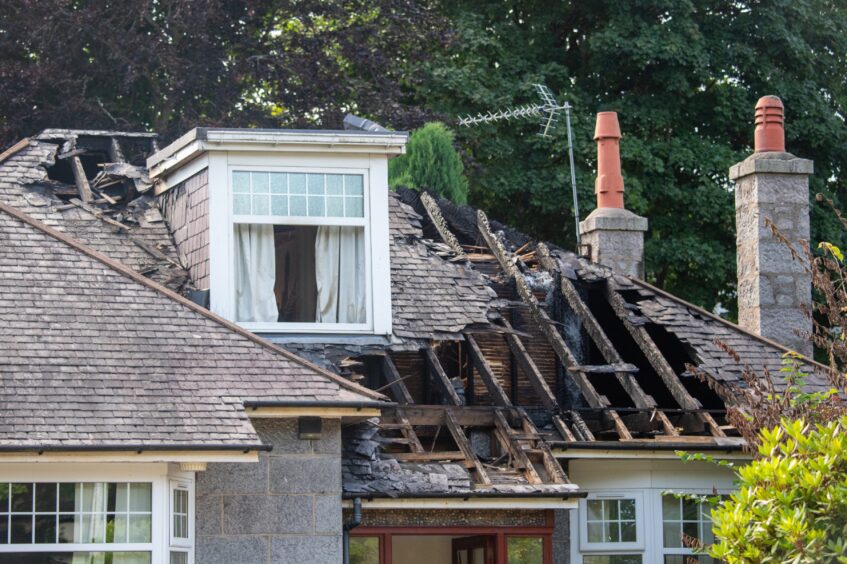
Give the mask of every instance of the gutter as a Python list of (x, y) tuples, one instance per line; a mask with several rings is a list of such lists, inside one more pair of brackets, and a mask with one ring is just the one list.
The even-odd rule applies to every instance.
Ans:
[(28, 446), (0, 445), (0, 453), (22, 452), (42, 454), (46, 452), (132, 452), (141, 453), (147, 451), (234, 451), (248, 452), (253, 451), (272, 451), (273, 445), (258, 443), (260, 444), (239, 445), (185, 444), (187, 445), (170, 444), (166, 445), (162, 444), (147, 445), (143, 444), (97, 445), (42, 445)]
[(260, 408), (277, 407), (325, 407), (350, 408), (359, 410), (368, 409), (377, 409), (397, 407), (397, 402), (379, 401), (334, 401), (330, 400), (320, 401), (296, 400), (284, 400), (280, 401), (268, 400), (258, 400), (256, 401), (247, 401), (241, 402), (245, 409), (251, 409), (255, 410)]

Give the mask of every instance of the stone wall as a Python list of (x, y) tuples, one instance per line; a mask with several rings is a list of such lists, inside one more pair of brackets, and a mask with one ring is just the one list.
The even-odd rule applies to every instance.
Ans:
[(639, 278), (644, 278), (644, 233), (648, 228), (648, 220), (622, 208), (597, 208), (580, 223), (581, 245), (587, 248), (592, 261), (612, 268), (617, 274), (633, 276)]
[(570, 554), (571, 547), (570, 540), (570, 518), (573, 511), (573, 515), (576, 511), (563, 509), (561, 510), (554, 510), (554, 527), (552, 541), (552, 557), (553, 564), (570, 564), (571, 559)]
[(739, 324), (743, 328), (774, 340), (803, 354), (812, 355), (812, 346), (808, 338), (801, 334), (811, 332), (811, 321), (802, 310), (811, 307), (811, 277), (804, 270), (804, 264), (792, 258), (789, 249), (774, 236), (765, 220), (770, 220), (791, 243), (796, 245), (799, 240), (810, 240), (808, 175), (813, 171), (811, 161), (796, 158), (788, 153), (757, 153), (731, 169), (730, 176), (735, 181)]
[(272, 452), (260, 454), (259, 463), (230, 463), (210, 464), (205, 472), (198, 472), (196, 482), (196, 563), (201, 564), (335, 564), (342, 560), (341, 460), (340, 423), (336, 420), (323, 420), (323, 438), (318, 441), (298, 440), (296, 420), (259, 419), (252, 421), (263, 441), (274, 445)]

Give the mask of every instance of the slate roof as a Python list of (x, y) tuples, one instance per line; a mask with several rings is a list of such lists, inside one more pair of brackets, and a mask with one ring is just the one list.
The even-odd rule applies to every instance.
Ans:
[(0, 448), (144, 448), (253, 448), (262, 446), (242, 408), (242, 402), (323, 403), (377, 403), (384, 397), (322, 370), (221, 319), (143, 276), (7, 205), (0, 203), (0, 341), (4, 342), (0, 363)]
[[(47, 168), (55, 163), (60, 146), (54, 142), (36, 139), (24, 139), (17, 150), (0, 158), (0, 200), (60, 231), (66, 232), (86, 245), (175, 290), (181, 290), (188, 274), (181, 268), (169, 230), (149, 196), (138, 198), (131, 209), (118, 218), (124, 220), (108, 222), (90, 206), (84, 208), (67, 204), (54, 195), (55, 182), (48, 177)], [(158, 255), (151, 254), (145, 247), (157, 251)]]
[[(389, 220), (393, 321), (393, 334), (401, 341), (414, 341), (410, 345), (417, 349), (415, 342), (436, 339), (461, 339), (461, 330), (477, 324), (487, 325), (490, 302), (497, 296), (480, 273), (473, 270), (466, 264), (451, 262), (439, 256), (432, 241), (424, 239), (420, 221), (422, 217), (409, 206), (401, 202), (397, 193), (391, 192), (389, 198)], [(403, 348), (395, 345), (395, 349)]]

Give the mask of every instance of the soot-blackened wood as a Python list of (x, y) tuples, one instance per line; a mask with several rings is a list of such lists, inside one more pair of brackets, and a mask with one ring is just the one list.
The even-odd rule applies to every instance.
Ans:
[(495, 411), (495, 423), (497, 432), (503, 446), (512, 456), (517, 462), (519, 468), (523, 470), (527, 482), (531, 484), (541, 484), (543, 481), (529, 458), (519, 442), (514, 435), (514, 431), (504, 416), (501, 410)]
[[(542, 374), (529, 354), (519, 337), (511, 332), (507, 332), (504, 337), (509, 345), (513, 355), (525, 376), (526, 376), (544, 407), (555, 413), (559, 411), (559, 405)], [(512, 327), (507, 320), (502, 319), (502, 324), (511, 331)]]
[(447, 376), (435, 352), (429, 346), (423, 350), (427, 364), (427, 369), (431, 379), (439, 390), (442, 396), (452, 405), (461, 405), (462, 403), (452, 383)]
[(473, 452), (469, 442), (461, 426), (452, 411), (446, 410), (444, 416), (446, 425), (451, 434), (455, 442), (464, 455), (466, 459), (473, 462), (475, 471), (479, 482), (484, 485), (490, 485), (491, 481), (486, 470), (480, 460)]
[(464, 250), (455, 236), (450, 230), (444, 218), (436, 201), (426, 192), (420, 193), (420, 199), (429, 217), (431, 222), (436, 229), (444, 243), (448, 245), (455, 254), (458, 259), (463, 259), (467, 258)]
[(399, 374), (390, 356), (386, 354), (383, 358), (383, 374), (395, 400), (401, 404), (413, 404), (414, 401), (408, 389)]
[(484, 356), (479, 346), (471, 334), (465, 333), (465, 337), (473, 363), (481, 377), (486, 388), (492, 400), (496, 405), (506, 407), (511, 407), (512, 403), (501, 386)]
[(554, 483), (568, 483), (569, 481), (565, 473), (553, 454), (546, 442), (539, 436), (538, 431), (528, 414), (523, 409), (519, 408), (519, 412), (521, 416), (521, 424), (525, 433), (536, 436), (538, 440), (534, 440), (536, 449), (540, 450), (542, 457), (544, 466), (550, 480)]
[[(604, 292), (607, 301), (615, 313), (620, 319), (655, 371), (665, 384), (677, 403), (684, 409), (691, 410), (698, 410), (702, 408), (702, 404), (690, 395), (669, 363), (665, 358), (645, 327), (631, 322), (629, 311), (623, 298), (618, 292), (616, 286), (612, 280), (608, 280)], [(722, 437), (726, 436), (717, 423), (709, 413), (697, 412), (696, 417), (705, 424), (713, 436)]]

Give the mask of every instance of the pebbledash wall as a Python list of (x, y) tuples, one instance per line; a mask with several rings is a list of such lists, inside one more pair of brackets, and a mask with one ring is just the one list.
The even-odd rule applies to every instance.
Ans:
[(196, 563), (203, 564), (335, 563), (342, 561), (342, 528), (341, 433), (339, 420), (324, 420), (321, 440), (298, 440), (296, 420), (257, 419), (251, 421), (264, 442), (274, 445), (271, 452), (261, 453), (258, 463), (243, 463), (209, 464), (206, 471), (196, 473)]

